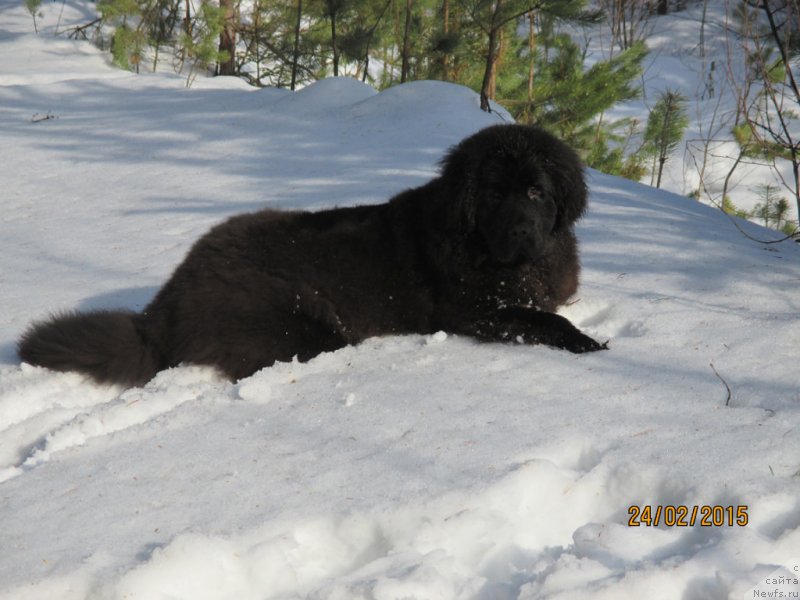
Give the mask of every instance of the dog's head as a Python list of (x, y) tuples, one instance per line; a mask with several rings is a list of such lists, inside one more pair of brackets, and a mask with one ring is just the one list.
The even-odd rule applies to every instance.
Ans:
[(538, 128), (519, 125), (499, 125), (484, 129), (464, 140), (449, 151), (442, 162), (442, 178), (449, 197), (448, 226), (467, 234), (476, 234), (482, 239), (490, 259), (501, 264), (530, 263), (547, 254), (558, 233), (569, 229), (585, 210), (587, 193), (581, 161), (573, 150), (552, 135)]

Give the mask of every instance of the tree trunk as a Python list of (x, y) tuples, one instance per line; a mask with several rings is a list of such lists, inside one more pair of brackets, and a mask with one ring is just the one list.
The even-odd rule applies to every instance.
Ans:
[(295, 91), (296, 87), (299, 58), (299, 49), (302, 9), (302, 0), (297, 0), (297, 16), (295, 24), (294, 35), (293, 55), (291, 71), (290, 89)]
[(491, 112), (489, 100), (492, 99), (491, 91), (491, 87), (494, 75), (497, 58), (498, 35), (499, 29), (498, 22), (498, 18), (502, 5), (502, 0), (496, 0), (492, 16), (491, 24), (488, 33), (489, 35), (484, 74), (480, 95), (480, 108), (487, 112)]
[[(443, 0), (442, 12), (443, 24), (443, 32), (445, 36), (449, 33), (449, 21), (450, 7), (449, 0)], [(442, 79), (448, 82), (450, 79), (448, 71), (449, 67), (449, 58), (447, 53), (443, 53), (441, 59)]]
[(235, 20), (235, 11), (234, 0), (220, 0), (220, 7), (222, 12), (223, 24), (220, 35), (219, 52), (227, 52), (227, 57), (220, 61), (218, 75), (235, 75), (235, 53), (236, 43)]
[(410, 51), (410, 35), (412, 15), (412, 8), (413, 0), (406, 0), (406, 11), (404, 28), (403, 43), (401, 61), (401, 74), (400, 83), (406, 83), (410, 69), (409, 59)]
[(496, 30), (492, 29), (489, 33), (489, 48), (487, 52), (484, 75), (480, 95), (480, 108), (487, 112), (491, 112), (489, 100), (490, 100), (489, 92), (495, 58), (494, 53), (494, 48), (496, 44)]
[(336, 30), (336, 13), (333, 9), (330, 16), (331, 22), (331, 40), (333, 56), (333, 73), (334, 77), (338, 77), (339, 73), (339, 53), (337, 45)]
[(699, 39), (700, 51), (700, 55), (705, 63), (706, 52), (705, 45), (705, 28), (707, 17), (707, 10), (708, 0), (704, 0), (703, 4), (701, 20), (700, 33)]
[(498, 29), (497, 42), (497, 49), (491, 73), (488, 92), (489, 98), (493, 100), (497, 98), (497, 77), (500, 58), (504, 55), (505, 45), (504, 29)]
[[(185, 0), (184, 19), (183, 23), (184, 31), (187, 37), (191, 38), (192, 34), (192, 26), (191, 7), (190, 0)], [(186, 50), (185, 45), (182, 44), (181, 53), (181, 66), (186, 59)]]
[(535, 23), (535, 11), (532, 11), (529, 15), (529, 34), (528, 38), (529, 48), (529, 68), (527, 86), (527, 99), (529, 103), (532, 101), (533, 95), (533, 88), (535, 73), (536, 36)]

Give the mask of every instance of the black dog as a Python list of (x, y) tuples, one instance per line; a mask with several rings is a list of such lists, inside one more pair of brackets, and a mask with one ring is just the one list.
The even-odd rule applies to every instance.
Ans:
[(403, 192), (385, 204), (307, 212), (264, 211), (237, 216), (216, 227), (199, 240), (144, 312), (110, 311), (59, 315), (33, 326), (21, 337), (17, 350), (24, 361), (58, 370), (84, 372), (99, 382), (144, 384), (160, 370), (183, 363), (213, 365), (234, 381), (278, 361), (305, 360), (373, 336), (444, 331), (490, 341), (541, 343), (579, 353), (606, 348), (552, 312), (577, 290), (579, 275), (577, 244), (571, 227), (586, 209), (586, 189), (580, 160), (569, 147), (541, 129), (517, 125), (487, 127), (451, 149), (442, 161), (441, 175), (423, 186)]

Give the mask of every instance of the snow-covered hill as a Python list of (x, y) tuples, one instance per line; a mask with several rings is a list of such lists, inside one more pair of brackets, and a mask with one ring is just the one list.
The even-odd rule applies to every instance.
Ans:
[[(562, 312), (598, 339), (610, 339), (610, 351), (581, 357), (543, 347), (487, 345), (448, 335), (388, 337), (320, 356), (306, 364), (279, 364), (232, 385), (205, 368), (187, 367), (163, 372), (144, 388), (123, 391), (17, 363), (13, 342), (29, 321), (56, 310), (145, 305), (197, 237), (228, 215), (267, 206), (305, 208), (377, 202), (430, 178), (445, 147), (504, 116), (481, 113), (475, 93), (455, 85), (420, 81), (378, 93), (350, 79), (325, 80), (297, 93), (247, 88), (235, 80), (199, 81), (189, 90), (177, 76), (135, 76), (111, 69), (91, 46), (33, 36), (23, 8), (3, 0), (0, 52), (25, 57), (12, 71), (0, 67), (0, 118), (3, 197), (0, 224), (0, 599), (15, 599), (462, 599), (671, 598), (689, 600), (759, 597), (754, 592), (799, 593), (800, 537), (800, 390), (797, 380), (800, 253), (794, 244), (765, 245), (746, 239), (726, 216), (690, 200), (591, 172), (591, 209), (579, 226), (584, 270), (579, 296)], [(674, 506), (699, 507), (693, 527), (664, 525), (680, 511), (661, 508), (658, 527), (629, 525), (631, 507)], [(752, 236), (766, 240), (775, 233), (739, 222)]]

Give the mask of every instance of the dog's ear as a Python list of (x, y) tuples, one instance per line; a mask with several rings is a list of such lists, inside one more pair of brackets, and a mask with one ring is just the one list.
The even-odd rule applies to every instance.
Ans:
[(570, 146), (546, 131), (535, 127), (531, 127), (529, 141), (531, 154), (537, 157), (552, 185), (552, 190), (558, 213), (554, 231), (558, 231), (571, 227), (584, 213), (587, 207), (587, 196), (588, 192), (585, 180), (584, 167), (580, 157)]
[(551, 158), (544, 159), (545, 169), (552, 183), (554, 199), (557, 207), (557, 217), (554, 232), (571, 227), (585, 212), (587, 205), (587, 187), (585, 182), (583, 166), (575, 155), (574, 160), (564, 160), (556, 161)]
[(442, 196), (445, 224), (447, 229), (461, 233), (468, 234), (475, 230), (478, 204), (478, 175), (480, 167), (480, 155), (467, 145), (471, 138), (466, 140), (450, 149), (440, 162), (441, 172)]

